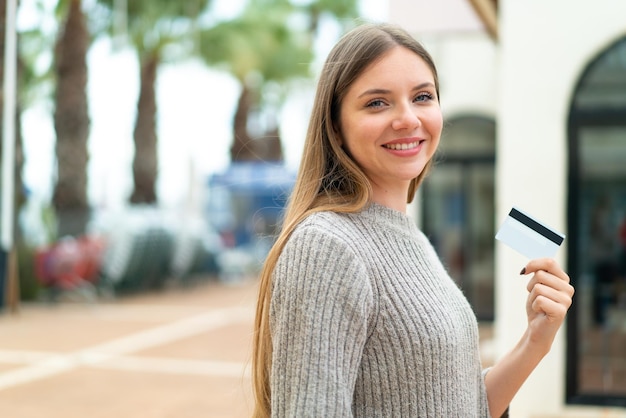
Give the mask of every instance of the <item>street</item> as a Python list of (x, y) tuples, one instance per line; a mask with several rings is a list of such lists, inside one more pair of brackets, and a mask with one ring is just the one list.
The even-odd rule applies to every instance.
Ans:
[[(94, 301), (76, 298), (54, 303), (43, 302), (22, 304), (17, 314), (3, 312), (0, 316), (0, 417), (5, 418), (229, 418), (250, 417), (252, 409), (252, 395), (250, 384), (251, 335), (257, 287), (255, 278), (234, 283), (223, 283), (213, 280), (206, 280), (183, 288), (179, 286), (156, 292)], [(491, 326), (481, 324), (482, 355), (486, 365), (491, 363)]]
[(23, 304), (16, 315), (5, 311), (0, 316), (0, 417), (5, 418), (108, 418), (114, 417), (173, 418), (215, 417), (230, 418), (250, 416), (252, 401), (249, 372), (251, 348), (251, 334), (257, 288), (255, 279), (233, 284), (226, 284), (211, 280), (182, 288), (178, 287), (152, 293), (89, 302), (85, 300)]

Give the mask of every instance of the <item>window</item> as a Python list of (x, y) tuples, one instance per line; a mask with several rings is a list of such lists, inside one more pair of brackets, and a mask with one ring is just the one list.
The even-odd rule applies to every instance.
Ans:
[(492, 321), (494, 316), (494, 197), (495, 125), (494, 121), (486, 118), (471, 116), (454, 118), (445, 127), (434, 168), (426, 179), (422, 188), (423, 220), (422, 224), (424, 232), (430, 239), (452, 278), (457, 282), (467, 297), (479, 320)]
[(570, 403), (626, 406), (626, 37), (605, 50), (588, 66), (580, 80), (572, 102), (569, 120), (569, 173), (568, 228), (571, 239), (568, 248), (568, 271), (577, 290), (568, 323), (567, 384), (567, 396)]

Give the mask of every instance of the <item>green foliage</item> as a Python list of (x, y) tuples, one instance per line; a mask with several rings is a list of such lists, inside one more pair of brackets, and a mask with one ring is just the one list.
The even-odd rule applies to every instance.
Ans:
[(50, 10), (46, 8), (42, 1), (35, 1), (34, 6), (37, 11), (36, 17), (28, 28), (20, 28), (18, 42), (18, 61), (19, 75), (18, 96), (21, 108), (26, 108), (33, 103), (44, 100), (49, 100), (53, 93), (55, 76), (53, 69), (53, 55), (56, 32), (56, 25), (50, 25)]
[(338, 19), (352, 19), (358, 17), (358, 1), (354, 0), (316, 0), (304, 7), (312, 13), (326, 13), (331, 15)]
[[(128, 23), (134, 22), (135, 24), (143, 20), (155, 22), (165, 18), (195, 18), (210, 5), (210, 0), (188, 0), (182, 1), (160, 0), (126, 0)], [(113, 11), (115, 4), (115, 0), (97, 0), (106, 6)]]
[(127, 34), (130, 42), (137, 50), (139, 54), (158, 52), (162, 51), (164, 47), (175, 43), (180, 46), (193, 47), (189, 43), (193, 38), (190, 34), (194, 31), (198, 20), (211, 4), (211, 0), (186, 0), (182, 1), (164, 0), (126, 0), (126, 11), (115, 10), (116, 0), (97, 0), (99, 5), (104, 6), (108, 14), (106, 19), (108, 32), (112, 35), (116, 35), (115, 30), (116, 13), (125, 13), (125, 20), (127, 24)]
[(199, 52), (208, 64), (221, 66), (242, 82), (252, 73), (259, 73), (263, 82), (282, 81), (308, 75), (310, 64), (313, 58), (313, 40), (318, 29), (321, 16), (331, 16), (335, 19), (356, 19), (358, 15), (358, 0), (314, 0), (309, 2), (282, 0), (249, 0), (244, 13), (235, 19), (218, 23), (212, 27), (201, 30)]
[(57, 226), (58, 222), (56, 213), (52, 205), (46, 205), (41, 207), (41, 213), (40, 211), (42, 227), (44, 228), (46, 242), (51, 243), (58, 239), (58, 233)]
[(271, 16), (254, 13), (248, 13), (234, 20), (222, 22), (211, 28), (201, 32), (200, 41), (200, 54), (208, 64), (220, 66), (225, 69), (242, 82), (253, 73), (260, 75), (263, 81), (283, 81), (290, 78), (308, 75), (309, 65), (312, 59), (312, 51), (310, 39), (306, 33), (291, 28), (276, 15)]
[(20, 243), (17, 247), (17, 251), (18, 269), (20, 285), (19, 287), (20, 293), (20, 300), (27, 301), (32, 301), (37, 299), (41, 287), (35, 273), (35, 250), (33, 247), (23, 243)]
[(328, 16), (338, 21), (342, 27), (347, 28), (351, 27), (354, 23), (354, 19), (358, 17), (358, 0), (315, 0), (301, 7), (308, 17), (310, 30), (316, 33), (319, 29), (319, 22), (323, 16)]
[[(291, 0), (249, 0), (243, 14), (231, 20), (219, 22), (213, 26), (201, 29), (199, 38), (200, 44), (198, 48), (200, 55), (208, 65), (220, 68), (228, 72), (241, 82), (261, 93), (258, 97), (264, 98), (264, 91), (285, 91), (285, 83), (291, 80), (309, 76), (314, 56), (314, 40), (320, 27), (320, 18), (327, 17), (340, 21), (340, 27), (350, 27), (358, 16), (358, 0), (315, 0), (307, 2)], [(256, 83), (251, 83), (252, 78)]]

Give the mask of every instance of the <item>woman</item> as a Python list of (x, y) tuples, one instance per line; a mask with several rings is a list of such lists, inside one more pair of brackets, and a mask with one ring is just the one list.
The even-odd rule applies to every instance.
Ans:
[(299, 172), (280, 234), (263, 267), (257, 310), (253, 373), (257, 417), (327, 417), (348, 416), (371, 417), (500, 417), (525, 379), (548, 351), (571, 303), (573, 291), (566, 273), (552, 260), (532, 260), (521, 273), (534, 274), (528, 285), (528, 329), (515, 348), (490, 370), (481, 371), (476, 319), (467, 301), (442, 266), (428, 240), (405, 213), (429, 167), (440, 139), (442, 125), (437, 74), (432, 58), (414, 39), (396, 26), (384, 25), (363, 25), (346, 34), (332, 50), (321, 73)]

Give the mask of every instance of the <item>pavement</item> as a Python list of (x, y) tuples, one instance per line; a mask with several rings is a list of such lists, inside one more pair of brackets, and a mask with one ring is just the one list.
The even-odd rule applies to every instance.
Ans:
[(252, 393), (250, 387), (251, 336), (257, 288), (256, 280), (248, 279), (237, 283), (224, 283), (214, 280), (207, 280), (184, 287), (176, 287), (161, 291), (101, 300), (67, 298), (59, 302), (21, 304), (17, 313), (4, 312), (0, 313), (0, 418), (185, 418), (206, 417), (227, 418), (250, 417), (252, 408)]
[[(70, 295), (57, 302), (21, 304), (17, 313), (0, 312), (0, 418), (235, 418), (251, 416), (252, 398), (250, 375), (251, 337), (257, 290), (257, 279), (248, 279), (227, 284), (216, 280), (203, 280), (187, 287), (175, 286), (162, 291), (104, 299), (82, 298), (78, 295)], [(491, 325), (480, 325), (484, 363), (490, 364)]]

